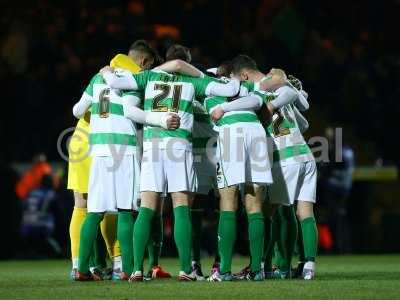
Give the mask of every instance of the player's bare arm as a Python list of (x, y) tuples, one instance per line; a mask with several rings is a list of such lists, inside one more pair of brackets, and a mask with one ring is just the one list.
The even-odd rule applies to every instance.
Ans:
[(180, 59), (176, 59), (174, 60), (168, 61), (161, 65), (155, 68), (154, 70), (159, 70), (170, 73), (176, 73), (184, 75), (186, 75), (194, 77), (202, 77), (204, 76), (203, 72), (202, 72), (192, 65)]

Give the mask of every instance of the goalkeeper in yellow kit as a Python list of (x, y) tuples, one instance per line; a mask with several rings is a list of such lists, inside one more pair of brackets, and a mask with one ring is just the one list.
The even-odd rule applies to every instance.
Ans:
[[(69, 145), (68, 188), (74, 192), (74, 208), (70, 224), (71, 255), (72, 261), (72, 265), (71, 278), (74, 278), (79, 264), (78, 259), (81, 227), (86, 216), (87, 210), (87, 202), (88, 184), (91, 161), (89, 154), (89, 122), (90, 116), (88, 113), (84, 118), (80, 119), (72, 136)], [(151, 68), (156, 58), (156, 52), (143, 40), (137, 40), (129, 49), (128, 55), (119, 54), (110, 62), (110, 66), (126, 69), (134, 73), (138, 73), (143, 69), (147, 69)], [(113, 273), (119, 273), (122, 267), (121, 255), (118, 243), (116, 239), (117, 214), (106, 214), (101, 224), (101, 232), (107, 247), (108, 254), (113, 259)], [(92, 268), (92, 271), (97, 272), (98, 270)]]

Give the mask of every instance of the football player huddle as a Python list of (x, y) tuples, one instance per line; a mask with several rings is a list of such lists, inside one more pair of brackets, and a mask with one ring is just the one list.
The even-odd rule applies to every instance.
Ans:
[[(127, 55), (119, 54), (94, 76), (73, 109), (73, 114), (79, 121), (69, 145), (70, 154), (68, 188), (74, 191), (75, 203), (70, 228), (72, 263), (71, 279), (79, 281), (113, 279), (134, 282), (172, 276), (159, 265), (163, 236), (163, 203), (167, 196), (172, 200), (174, 219), (173, 234), (179, 257), (179, 281), (196, 281), (207, 280), (213, 282), (238, 280), (261, 281), (267, 279), (302, 278), (306, 280), (314, 279), (317, 247), (317, 230), (313, 211), (316, 195), (316, 166), (313, 155), (302, 134), (309, 126), (302, 112), (309, 108), (308, 95), (302, 88), (300, 80), (275, 67), (265, 74), (259, 70), (254, 60), (244, 55), (239, 55), (230, 61), (203, 72), (191, 64), (190, 49), (181, 45), (173, 45), (168, 49), (164, 64), (155, 50), (143, 39), (132, 44)], [(200, 245), (204, 207), (211, 204), (208, 196), (213, 191), (219, 200), (218, 249), (210, 276), (203, 276), (200, 259)], [(231, 269), (236, 232), (236, 213), (241, 200), (247, 213), (250, 256), (249, 265), (234, 275)], [(296, 249), (299, 256), (299, 265), (293, 269), (291, 263)], [(112, 268), (107, 268), (103, 243), (112, 262)], [(149, 256), (149, 270), (143, 270), (146, 249)]]

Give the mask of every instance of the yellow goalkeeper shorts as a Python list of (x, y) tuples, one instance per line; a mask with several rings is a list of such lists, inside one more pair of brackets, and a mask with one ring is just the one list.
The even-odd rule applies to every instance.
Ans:
[(89, 124), (82, 118), (78, 123), (72, 136), (68, 148), (69, 154), (68, 177), (68, 183), (67, 188), (74, 191), (82, 193), (88, 193), (88, 186), (91, 162), (91, 158), (89, 155)]

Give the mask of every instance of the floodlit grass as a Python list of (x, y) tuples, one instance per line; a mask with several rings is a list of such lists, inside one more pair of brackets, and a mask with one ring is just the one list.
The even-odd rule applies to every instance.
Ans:
[[(189, 299), (241, 299), (245, 300), (260, 299), (327, 299), (377, 299), (381, 298), (392, 299), (400, 299), (400, 256), (390, 255), (382, 256), (327, 256), (318, 258), (317, 273), (317, 280), (310, 282), (295, 280), (270, 280), (262, 282), (229, 282), (219, 283), (197, 282), (188, 282), (180, 283), (174, 278), (170, 280), (158, 280), (142, 283), (114, 282), (109, 281), (99, 282), (70, 282), (69, 277), (70, 265), (69, 261), (61, 260), (27, 261), (6, 261), (0, 262), (0, 299), (102, 299)], [(178, 261), (174, 259), (162, 259), (162, 265), (176, 275), (178, 271)], [(235, 257), (233, 271), (237, 271), (247, 263), (247, 258)], [(203, 259), (203, 271), (208, 272), (211, 264), (211, 259)]]

